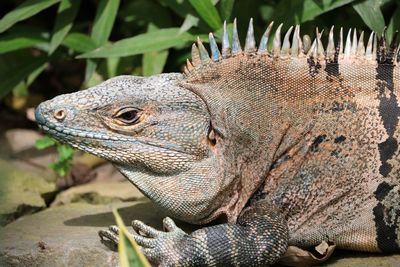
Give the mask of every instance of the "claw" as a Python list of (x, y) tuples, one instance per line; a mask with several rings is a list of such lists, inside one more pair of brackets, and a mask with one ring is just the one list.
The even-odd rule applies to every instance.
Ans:
[(108, 230), (100, 230), (98, 233), (99, 236), (101, 240), (101, 242), (111, 249), (111, 250), (116, 251), (118, 247), (119, 238), (118, 233), (119, 231), (117, 227), (115, 226), (110, 226)]

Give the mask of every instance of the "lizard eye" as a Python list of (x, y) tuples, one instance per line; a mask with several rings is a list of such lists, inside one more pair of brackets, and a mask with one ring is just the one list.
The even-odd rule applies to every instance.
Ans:
[(124, 108), (119, 111), (118, 111), (114, 117), (118, 119), (124, 123), (129, 124), (133, 124), (137, 122), (139, 118), (138, 112), (140, 112), (136, 109), (132, 108)]

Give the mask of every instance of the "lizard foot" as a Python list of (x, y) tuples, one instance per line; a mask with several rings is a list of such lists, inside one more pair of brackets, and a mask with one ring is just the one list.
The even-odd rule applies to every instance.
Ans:
[(173, 265), (180, 261), (179, 256), (182, 248), (185, 246), (186, 242), (190, 242), (191, 237), (178, 227), (176, 225), (173, 220), (167, 217), (163, 221), (163, 226), (166, 231), (160, 231), (143, 223), (143, 222), (136, 220), (132, 221), (132, 226), (136, 232), (132, 235), (135, 240), (142, 248), (143, 254), (152, 262), (162, 266), (168, 265)]
[(117, 226), (116, 225), (112, 225), (106, 230), (100, 230), (98, 233), (101, 239), (101, 242), (109, 248), (114, 251), (117, 251), (118, 249), (119, 235), (119, 230)]
[[(141, 248), (143, 254), (152, 262), (162, 266), (168, 266), (173, 265), (181, 260), (179, 256), (181, 251), (182, 246), (190, 242), (192, 238), (176, 225), (172, 219), (166, 217), (163, 221), (163, 226), (166, 231), (160, 231), (138, 220), (132, 221), (133, 232), (129, 233)], [(112, 225), (106, 230), (101, 230), (98, 232), (102, 243), (114, 251), (117, 251), (119, 239), (119, 227)]]

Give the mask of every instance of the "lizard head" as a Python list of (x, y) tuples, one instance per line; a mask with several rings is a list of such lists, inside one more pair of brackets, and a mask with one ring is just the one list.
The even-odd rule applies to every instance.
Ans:
[(56, 97), (39, 105), (35, 114), (37, 122), (43, 130), (61, 142), (113, 162), (120, 171), (146, 195), (175, 216), (187, 221), (198, 222), (212, 216), (213, 205), (221, 190), (218, 179), (213, 177), (218, 173), (213, 150), (213, 135), (210, 128), (210, 116), (206, 105), (200, 97), (178, 85), (184, 75), (178, 74), (163, 74), (147, 78), (130, 76), (118, 76), (89, 89)]

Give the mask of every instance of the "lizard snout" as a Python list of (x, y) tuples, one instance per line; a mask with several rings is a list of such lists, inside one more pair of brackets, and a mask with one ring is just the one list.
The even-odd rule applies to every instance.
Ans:
[(42, 102), (35, 110), (35, 118), (37, 123), (42, 125), (46, 123), (46, 120), (44, 116), (44, 106)]
[(46, 125), (50, 123), (58, 123), (62, 122), (68, 117), (70, 112), (67, 111), (67, 108), (63, 107), (50, 107), (53, 105), (49, 105), (47, 104), (49, 103), (46, 102), (42, 103), (36, 108), (35, 113), (35, 118), (38, 124)]

